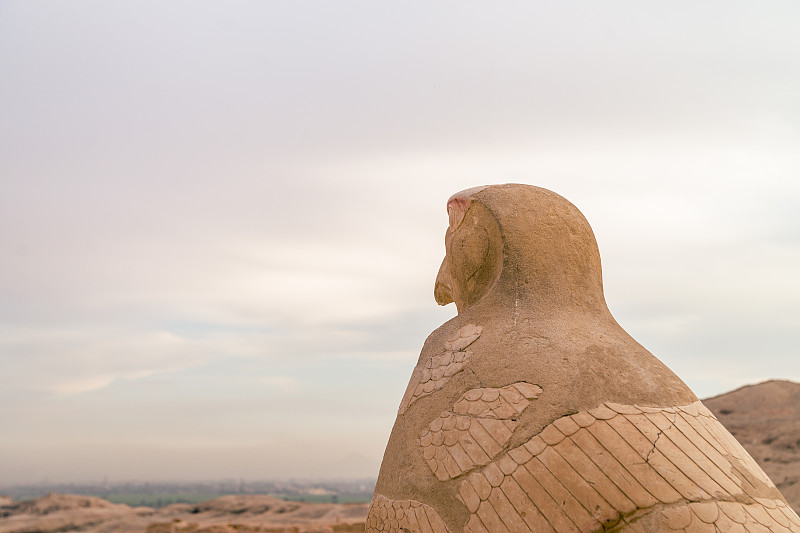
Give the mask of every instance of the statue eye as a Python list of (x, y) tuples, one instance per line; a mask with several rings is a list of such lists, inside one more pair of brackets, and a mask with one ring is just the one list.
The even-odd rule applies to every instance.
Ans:
[(451, 248), (453, 255), (453, 267), (454, 274), (458, 277), (457, 282), (464, 283), (474, 277), (485, 261), (489, 250), (489, 238), (486, 230), (482, 227), (478, 227), (460, 231), (454, 238)]

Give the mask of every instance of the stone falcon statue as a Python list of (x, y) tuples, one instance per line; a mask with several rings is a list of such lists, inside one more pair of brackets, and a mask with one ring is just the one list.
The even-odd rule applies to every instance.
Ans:
[(435, 284), (435, 298), (441, 306), (454, 301), (459, 314), (432, 333), (426, 341), (404, 396), (388, 443), (366, 523), (366, 532), (480, 533), (629, 531), (634, 532), (800, 532), (800, 519), (752, 458), (677, 376), (625, 332), (611, 315), (604, 300), (599, 252), (590, 225), (574, 205), (551, 191), (526, 185), (502, 185), (466, 190), (449, 198), (445, 256)]

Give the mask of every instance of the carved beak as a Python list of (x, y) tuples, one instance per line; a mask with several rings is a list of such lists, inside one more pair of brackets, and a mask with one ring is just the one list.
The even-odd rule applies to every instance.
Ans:
[(442, 306), (454, 302), (449, 265), (446, 255), (437, 274), (434, 291), (434, 296), (437, 303)]

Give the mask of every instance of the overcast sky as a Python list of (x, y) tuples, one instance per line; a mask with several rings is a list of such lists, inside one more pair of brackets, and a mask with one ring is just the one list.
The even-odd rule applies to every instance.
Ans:
[(768, 378), (800, 379), (800, 3), (788, 1), (341, 2), (139, 1), (0, 1), (0, 483), (238, 478), (375, 476), (400, 400), (426, 335), (456, 312), (452, 305), (440, 309), (431, 296), (447, 223), (445, 201), (455, 191), (482, 184), (520, 182), (551, 188), (576, 204), (593, 226), (603, 258), (606, 298), (619, 323), (703, 398)]

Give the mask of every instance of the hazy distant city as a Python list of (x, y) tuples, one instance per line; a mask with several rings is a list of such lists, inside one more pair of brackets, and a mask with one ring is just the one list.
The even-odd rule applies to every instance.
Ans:
[(0, 495), (5, 495), (16, 501), (41, 497), (49, 493), (67, 493), (101, 497), (115, 503), (122, 503), (132, 506), (145, 506), (158, 508), (177, 503), (196, 503), (226, 495), (237, 494), (264, 494), (288, 500), (315, 503), (353, 503), (368, 502), (372, 496), (376, 479), (330, 479), (326, 480), (296, 480), (262, 481), (229, 480), (198, 482), (109, 482), (77, 484), (50, 484), (45, 481), (36, 484), (0, 486)]

